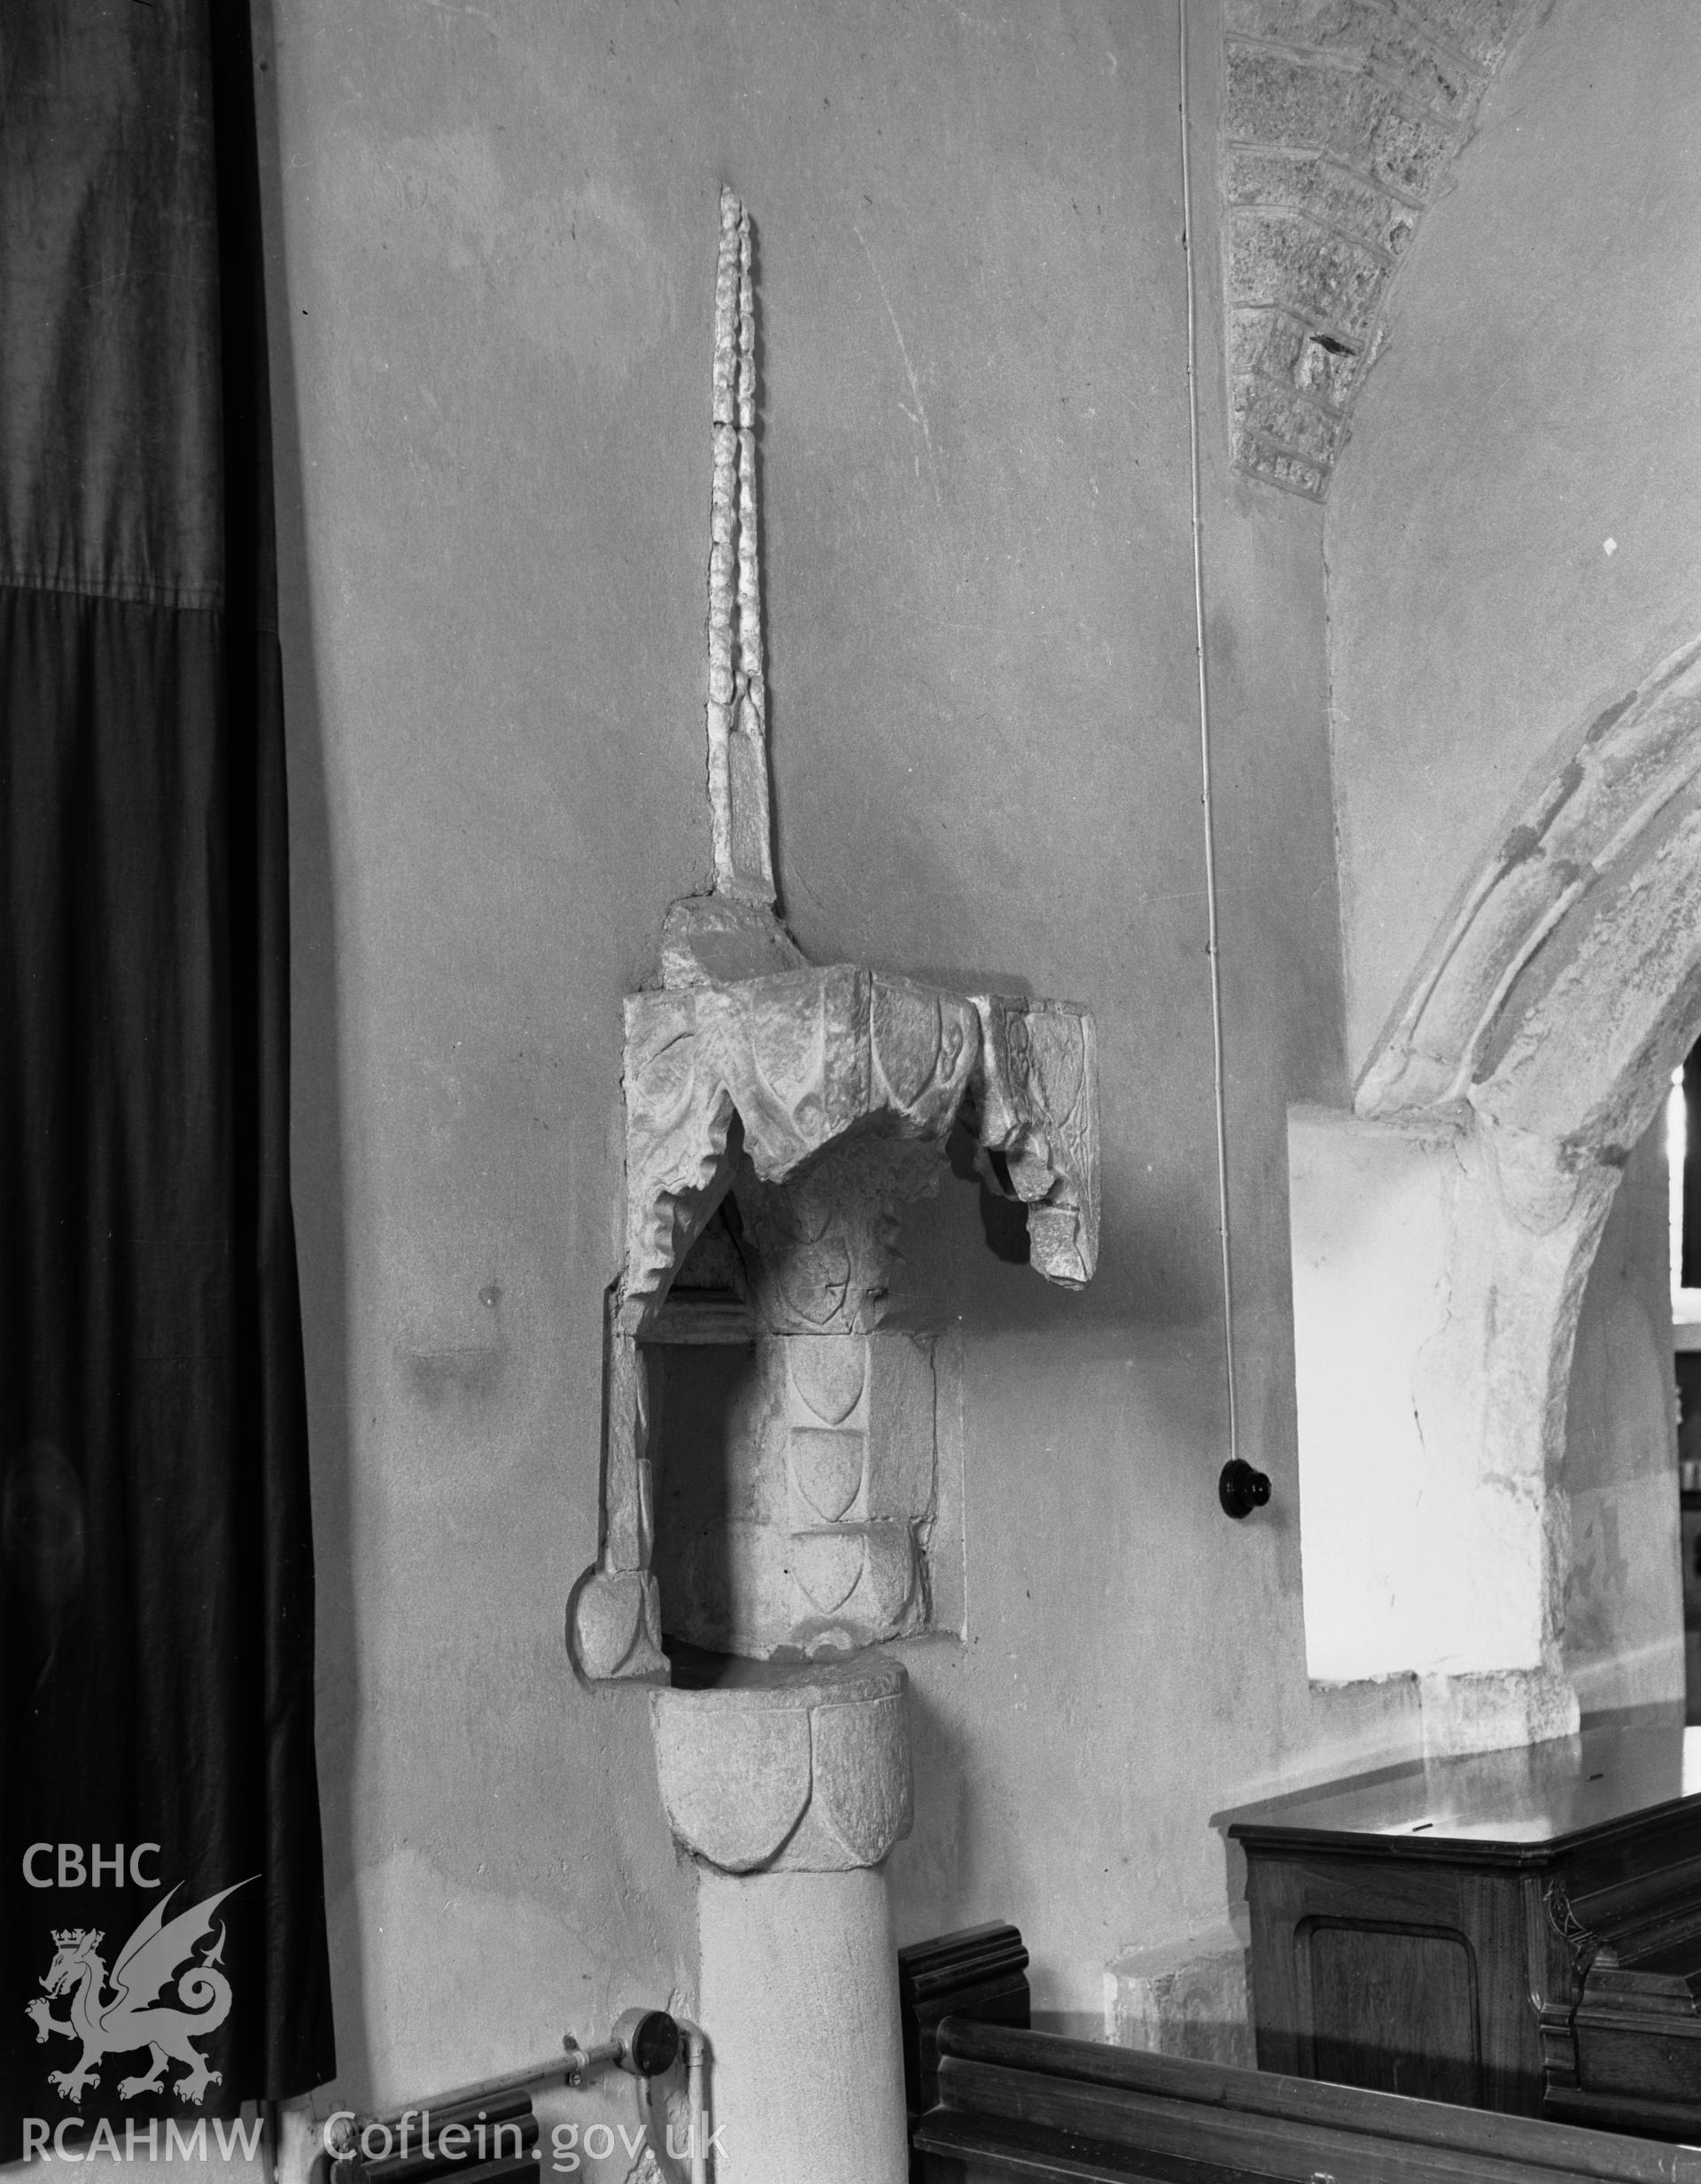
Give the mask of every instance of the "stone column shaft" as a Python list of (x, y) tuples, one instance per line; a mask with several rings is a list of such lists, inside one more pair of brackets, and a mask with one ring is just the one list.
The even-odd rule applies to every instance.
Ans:
[(882, 1861), (912, 1823), (912, 1792), (905, 1671), (895, 1663), (865, 1653), (839, 1665), (728, 1663), (729, 1683), (708, 1690), (660, 1689), (650, 1694), (660, 1786), (675, 1838), (699, 1865), (700, 2018), (710, 2046), (710, 2104), (719, 2149), (716, 2184), (905, 2184), (908, 2159), (896, 1958)]

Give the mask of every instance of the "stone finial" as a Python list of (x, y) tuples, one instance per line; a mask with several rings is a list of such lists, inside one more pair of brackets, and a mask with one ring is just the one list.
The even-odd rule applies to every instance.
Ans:
[(763, 906), (774, 903), (756, 488), (755, 312), (750, 216), (730, 188), (720, 196), (720, 234), (716, 286), (712, 418), (713, 454), (708, 633), (708, 767), (717, 890)]

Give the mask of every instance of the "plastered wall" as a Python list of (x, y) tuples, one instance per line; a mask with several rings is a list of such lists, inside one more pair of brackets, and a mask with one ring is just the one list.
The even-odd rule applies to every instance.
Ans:
[[(1701, 69), (1701, 25), (1682, 6), (1585, 6), (1562, 0), (1539, 13), (1484, 105), (1449, 191), (1427, 216), (1394, 291), (1387, 345), (1367, 381), (1326, 516), (1333, 781), (1339, 825), (1348, 1066), (1361, 1070), (1438, 929), (1501, 846), (1535, 784), (1555, 777), (1600, 714), (1695, 632), (1698, 559), (1692, 511), (1701, 447), (1689, 384), (1695, 323), (1696, 206), (1701, 172), (1688, 119)], [(1563, 1662), (1586, 1710), (1642, 1706), (1682, 1695), (1663, 1157), (1658, 1124), (1631, 1159), (1588, 1278), (1573, 1362), (1555, 1543), (1564, 1582)]]
[[(915, 1311), (961, 1330), (968, 1636), (913, 1645), (917, 1830), (890, 1861), (900, 1939), (999, 1916), (1023, 1926), (1043, 2010), (1095, 2013), (1109, 1960), (1221, 1926), (1240, 1892), (1209, 1817), (1244, 1798), (1411, 1750), (1417, 1703), (1407, 1683), (1314, 1693), (1304, 1674), (1285, 1199), (1287, 1102), (1345, 1100), (1347, 1076), (1330, 759), (1323, 511), (1226, 470), (1214, 193), (1215, 11), (1192, 8), (1201, 394), (1201, 543), (1216, 777), (1241, 1450), (1274, 1479), (1271, 1508), (1237, 1527), (1215, 1498), (1226, 1444), (1201, 833), (1176, 12), (1156, 0), (837, 6), (676, 0), (272, 0), (263, 83), (295, 838), (297, 1187), (315, 1439), (323, 1787), (344, 2092), (381, 2104), (535, 2058), (632, 2001), (693, 1997), (695, 1899), (661, 1821), (642, 1694), (579, 1690), (561, 1647), (562, 1603), (595, 1548), (602, 1294), (618, 1266), (619, 998), (650, 969), (665, 904), (708, 876), (703, 718), (711, 289), (718, 185), (734, 183), (757, 222), (772, 747), (784, 907), (811, 955), (1074, 997), (1097, 1014), (1103, 1081), (1105, 1247), (1092, 1289), (1062, 1299), (994, 1251), (975, 1185), (951, 1180), (906, 1231)], [(1424, 680), (1340, 588), (1337, 733), (1345, 753), (1355, 1027), (1396, 976), (1391, 908), (1365, 908), (1394, 851), (1362, 818), (1403, 764), (1389, 738), (1373, 766), (1340, 720), (1379, 717), (1340, 678)], [(1386, 562), (1352, 450), (1340, 481), (1355, 553)], [(1411, 849), (1401, 931), (1418, 934), (1446, 858)], [(1417, 804), (1403, 824), (1458, 836), (1453, 807)]]
[(1481, 108), (1477, 136), (1456, 166), (1452, 190), (1427, 214), (1392, 295), (1389, 336), (1360, 399), (1327, 513), (1333, 755), (1340, 839), (1349, 1061), (1361, 1069), (1437, 922), (1496, 846), (1527, 783), (1557, 773), (1595, 719), (1697, 631), (1701, 537), (1693, 517), (1701, 477), (1692, 361), (1701, 315), (1701, 147), (1689, 123), (1701, 68), (1701, 16), (1678, 0), (1557, 0), (1517, 50)]

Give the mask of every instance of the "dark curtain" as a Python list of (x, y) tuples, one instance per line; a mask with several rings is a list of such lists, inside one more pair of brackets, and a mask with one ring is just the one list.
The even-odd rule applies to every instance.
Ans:
[(24, 2153), (27, 2119), (136, 2127), (233, 2115), (243, 2102), (302, 2091), (333, 2073), (313, 1725), (313, 1587), (302, 1370), (288, 1172), (285, 805), (250, 28), (245, 0), (6, 0), (0, 7), (0, 1826), (4, 1831), (0, 1998), (0, 2160)]
[(1682, 1200), (1681, 1282), (1685, 1287), (1701, 1287), (1701, 1044), (1686, 1057), (1682, 1076), (1687, 1144), (1690, 1149), (1684, 1162)]

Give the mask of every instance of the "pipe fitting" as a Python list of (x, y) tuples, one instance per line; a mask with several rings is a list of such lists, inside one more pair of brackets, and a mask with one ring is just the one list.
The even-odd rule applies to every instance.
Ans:
[(635, 2009), (625, 2012), (616, 2024), (608, 2040), (582, 2047), (571, 2033), (563, 2034), (563, 2046), (570, 2082), (578, 2085), (587, 2072), (610, 2063), (642, 2079), (660, 2075), (672, 2068), (680, 2050), (680, 2027), (666, 2011)]

